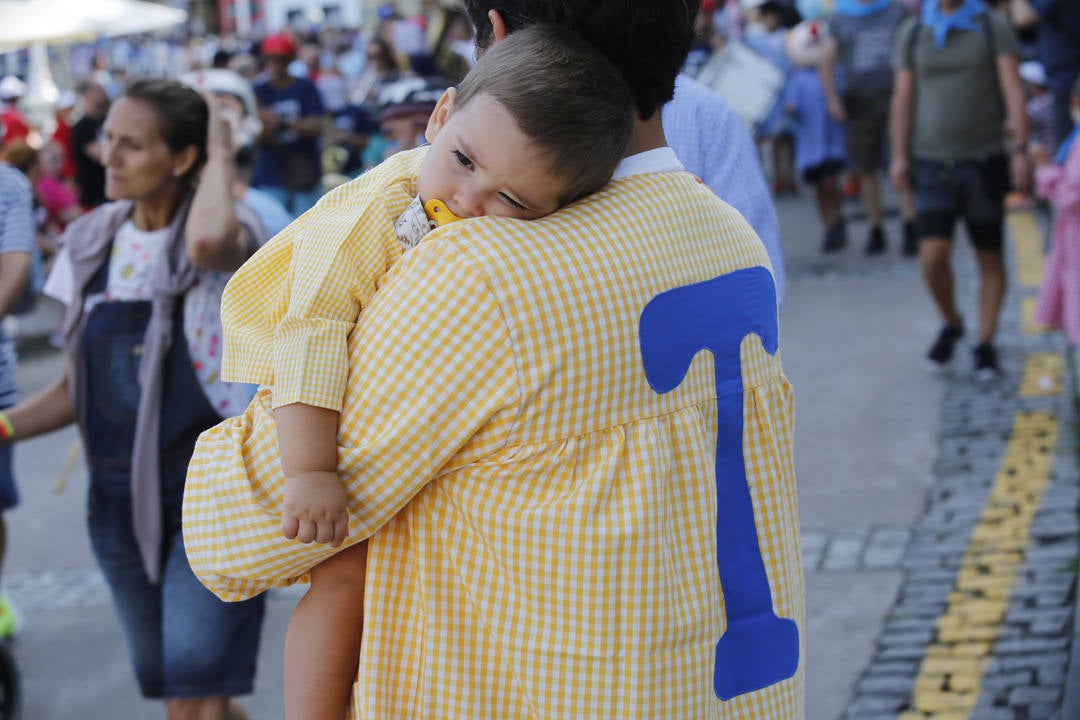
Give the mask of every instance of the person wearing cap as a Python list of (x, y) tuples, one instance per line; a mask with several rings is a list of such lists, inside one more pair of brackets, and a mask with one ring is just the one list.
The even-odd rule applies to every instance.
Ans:
[(73, 180), (75, 173), (75, 162), (71, 144), (71, 135), (73, 127), (73, 115), (78, 99), (75, 93), (71, 91), (63, 91), (57, 101), (55, 111), (56, 127), (51, 140), (63, 150), (63, 165), (59, 176), (68, 181)]
[(292, 76), (287, 69), (296, 55), (296, 43), (286, 34), (276, 34), (264, 38), (261, 47), (268, 71), (268, 78), (254, 87), (262, 129), (258, 137), (257, 152), (252, 180), (254, 186), (274, 196), (295, 217), (303, 213), (317, 201), (321, 194), (322, 165), (319, 144), (325, 107), (318, 89), (309, 79)]
[(234, 161), (231, 169), (233, 173), (229, 180), (234, 200), (242, 203), (255, 213), (266, 232), (266, 238), (272, 237), (291, 222), (293, 216), (275, 196), (250, 186), (253, 165), (254, 145), (262, 126), (258, 118), (258, 105), (250, 83), (237, 72), (223, 68), (212, 68), (190, 72), (182, 76), (181, 81), (211, 97), (216, 103), (216, 107), (229, 129), (229, 141)]
[(424, 133), (429, 118), (442, 94), (449, 84), (441, 78), (432, 77), (430, 78), (405, 78), (386, 86), (381, 94), (377, 119), (387, 144), (384, 150), (384, 157), (402, 151), (416, 148), (425, 142)]
[(834, 251), (846, 246), (846, 227), (842, 210), (842, 195), (840, 177), (847, 165), (845, 127), (828, 114), (823, 86), (817, 69), (828, 43), (828, 26), (822, 19), (805, 20), (792, 29), (786, 37), (786, 53), (793, 66), (783, 98), (784, 111), (792, 118), (795, 136), (795, 164), (805, 183), (814, 189), (816, 206), (825, 231), (822, 252)]
[(30, 124), (17, 106), (17, 101), (25, 94), (26, 84), (14, 75), (9, 75), (0, 80), (0, 102), (3, 108), (0, 114), (0, 125), (2, 125), (2, 138), (0, 144), (5, 145), (27, 138), (31, 132)]
[(1037, 145), (1045, 148), (1048, 153), (1054, 153), (1059, 143), (1056, 133), (1054, 113), (1054, 96), (1049, 87), (1045, 69), (1040, 62), (1032, 60), (1021, 63), (1019, 67), (1019, 75), (1024, 84), (1027, 99), (1025, 105), (1029, 128), (1029, 145), (1033, 146)]

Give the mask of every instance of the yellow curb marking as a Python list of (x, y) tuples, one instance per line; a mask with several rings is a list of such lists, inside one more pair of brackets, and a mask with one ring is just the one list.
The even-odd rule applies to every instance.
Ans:
[[(914, 684), (912, 710), (901, 715), (899, 720), (969, 720), (979, 698), (982, 679), (989, 663), (991, 648), (998, 635), (1012, 592), (1019, 580), (1031, 525), (1049, 481), (1059, 430), (1059, 420), (1050, 412), (1021, 412), (1016, 415), (1012, 432), (983, 513), (975, 528), (945, 612), (937, 622), (937, 639), (928, 649)], [(1030, 383), (1037, 396), (1045, 395), (1040, 381), (1047, 378), (1061, 392), (1061, 356), (1035, 355), (1029, 358), (1025, 372), (1022, 396)]]
[(1035, 319), (1035, 313), (1037, 302), (1037, 298), (1032, 296), (1021, 298), (1021, 309), (1022, 331), (1025, 335), (1037, 335), (1045, 333), (1050, 329), (1048, 327), (1039, 323)]
[(1060, 353), (1039, 353), (1029, 355), (1026, 360), (1019, 391), (1022, 397), (1054, 397), (1059, 395), (1063, 392), (1064, 358)]
[(1041, 285), (1045, 263), (1043, 234), (1032, 213), (1023, 209), (1007, 213), (1007, 224), (1014, 246), (1019, 287), (1029, 289), (1036, 289)]

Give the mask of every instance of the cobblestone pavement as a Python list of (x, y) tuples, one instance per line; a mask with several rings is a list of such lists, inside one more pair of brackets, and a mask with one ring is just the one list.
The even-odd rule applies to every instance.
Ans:
[(858, 681), (845, 720), (1038, 720), (1058, 717), (1068, 667), (1077, 575), (1080, 491), (1078, 477), (1073, 384), (1061, 336), (1041, 333), (1030, 322), (1031, 303), (1041, 272), (1041, 247), (1035, 224), (1012, 221), (1015, 283), (1005, 306), (999, 338), (1004, 378), (990, 387), (958, 375), (949, 382), (944, 404), (939, 452), (925, 514), (912, 528), (875, 528), (865, 531), (807, 538), (806, 565), (809, 572), (902, 566), (905, 576), (898, 596), (881, 630), (873, 658)]

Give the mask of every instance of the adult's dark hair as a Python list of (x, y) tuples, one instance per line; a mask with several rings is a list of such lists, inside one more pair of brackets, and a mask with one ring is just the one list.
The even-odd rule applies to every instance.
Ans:
[(127, 84), (122, 96), (145, 103), (154, 111), (158, 121), (158, 132), (173, 153), (178, 153), (190, 146), (195, 146), (198, 151), (197, 159), (183, 179), (193, 183), (206, 159), (207, 133), (209, 111), (205, 101), (201, 95), (189, 86), (173, 80), (158, 78), (139, 78)]
[(489, 10), (498, 10), (510, 34), (535, 23), (555, 24), (573, 31), (603, 53), (622, 74), (630, 88), (639, 117), (648, 120), (673, 96), (675, 79), (684, 63), (694, 38), (694, 22), (701, 0), (464, 0), (465, 9), (475, 29), (478, 52), (485, 52), (493, 41), (491, 26), (487, 16)]
[(561, 203), (571, 202), (600, 188), (608, 181), (625, 152), (633, 127), (633, 100), (620, 72), (595, 48), (571, 30), (553, 25), (534, 25), (512, 34), (483, 55), (457, 88), (454, 111), (461, 109), (478, 96), (490, 96), (508, 110), (523, 133), (550, 156), (549, 172), (569, 184)]

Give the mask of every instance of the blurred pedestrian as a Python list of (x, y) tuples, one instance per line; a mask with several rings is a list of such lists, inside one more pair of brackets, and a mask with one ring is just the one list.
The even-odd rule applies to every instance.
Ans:
[(662, 120), (666, 137), (672, 149), (688, 171), (696, 175), (720, 198), (738, 210), (756, 232), (764, 245), (772, 265), (778, 304), (782, 304), (785, 296), (785, 264), (776, 211), (753, 138), (745, 122), (722, 96), (681, 72), (676, 79), (674, 98), (662, 108)]
[[(744, 41), (751, 47), (766, 57), (783, 72), (785, 86), (791, 65), (783, 48), (788, 30), (783, 26), (784, 12), (779, 0), (746, 0), (743, 6), (748, 8), (748, 21)], [(773, 192), (777, 196), (793, 194), (797, 191), (794, 163), (794, 141), (788, 118), (783, 111), (782, 102), (778, 99), (758, 127), (756, 132), (757, 140), (768, 147), (772, 163)]]
[(1006, 17), (986, 9), (980, 0), (928, 0), (920, 17), (907, 19), (897, 33), (894, 49), (896, 76), (892, 107), (892, 142), (891, 179), (900, 191), (914, 187), (920, 260), (926, 284), (944, 323), (928, 354), (928, 367), (935, 372), (945, 368), (966, 328), (956, 305), (950, 248), (957, 219), (963, 219), (976, 256), (979, 274), (979, 324), (974, 353), (975, 376), (981, 380), (994, 380), (1000, 373), (994, 339), (1006, 284), (1003, 250), (1003, 202), (1011, 184), (1016, 191), (1026, 192), (1029, 186), (1028, 133), (1023, 89), (1019, 74), (1019, 44)]
[(180, 532), (180, 511), (188, 460), (198, 433), (221, 419), (227, 388), (216, 380), (220, 363), (220, 322), (217, 301), (206, 302), (221, 290), (210, 274), (231, 272), (249, 256), (261, 238), (262, 228), (243, 206), (234, 206), (227, 188), (228, 158), (221, 145), (222, 135), (200, 94), (172, 80), (139, 80), (132, 83), (110, 109), (105, 122), (102, 154), (107, 170), (106, 192), (113, 201), (69, 224), (64, 245), (44, 290), (67, 306), (63, 326), (67, 362), (60, 380), (0, 415), (0, 434), (8, 444), (78, 423), (90, 473), (88, 521), (93, 552), (111, 590), (141, 692), (146, 698), (163, 698), (169, 719), (239, 720), (248, 716), (229, 698), (251, 692), (263, 609), (262, 597), (240, 604), (224, 604), (203, 587), (190, 570)]
[(296, 44), (289, 35), (279, 34), (266, 37), (262, 43), (262, 52), (268, 67), (268, 78), (254, 87), (262, 128), (260, 132), (252, 184), (275, 197), (295, 217), (309, 209), (322, 194), (320, 139), (325, 108), (319, 91), (311, 80), (290, 75), (288, 68), (296, 54)]
[(795, 165), (805, 183), (813, 187), (818, 213), (825, 232), (821, 247), (823, 252), (837, 252), (847, 245), (847, 233), (842, 208), (840, 178), (847, 164), (845, 127), (828, 114), (826, 94), (819, 74), (822, 58), (828, 46), (828, 27), (823, 20), (808, 20), (789, 31), (786, 44), (788, 56), (794, 68), (790, 76), (783, 101), (786, 112), (791, 115), (795, 134)]
[(41, 149), (41, 176), (33, 187), (45, 212), (45, 230), (54, 237), (62, 233), (71, 221), (83, 214), (75, 193), (64, 179), (64, 150), (53, 141)]
[[(820, 78), (825, 90), (830, 117), (846, 124), (848, 160), (855, 174), (869, 229), (864, 248), (866, 255), (876, 255), (887, 251), (888, 241), (883, 228), (879, 176), (886, 167), (890, 101), (893, 82), (891, 51), (894, 36), (900, 24), (909, 14), (907, 8), (894, 0), (838, 0), (828, 21), (832, 40), (824, 55), (820, 69)], [(903, 224), (902, 253), (910, 257), (918, 252), (911, 193), (898, 187), (898, 197)], [(841, 87), (837, 82), (837, 78), (844, 79)]]
[(1074, 142), (1080, 135), (1080, 79), (1071, 93), (1070, 115), (1075, 127), (1054, 159), (1043, 147), (1033, 150), (1036, 158), (1035, 193), (1052, 205), (1055, 211), (1050, 252), (1039, 294), (1035, 315), (1035, 321), (1051, 327), (1063, 329), (1072, 345), (1080, 345), (1080, 143)]
[(15, 75), (8, 75), (0, 79), (0, 145), (5, 145), (18, 141), (27, 139), (31, 133), (31, 128), (29, 122), (18, 107), (19, 100), (25, 94), (26, 84)]
[(430, 116), (448, 84), (442, 78), (434, 77), (425, 78), (407, 77), (385, 86), (381, 95), (377, 117), (386, 144), (383, 149), (383, 159), (395, 153), (416, 148), (425, 143), (424, 133)]
[(365, 46), (365, 64), (364, 69), (353, 91), (352, 98), (352, 104), (361, 105), (373, 109), (377, 106), (382, 91), (385, 86), (397, 80), (400, 75), (392, 48), (388, 42), (380, 37), (376, 36), (369, 40)]
[(1041, 146), (1046, 152), (1052, 155), (1061, 143), (1057, 138), (1054, 111), (1054, 98), (1048, 87), (1047, 77), (1042, 64), (1037, 61), (1028, 61), (1020, 64), (1019, 73), (1024, 85), (1026, 99), (1025, 110), (1028, 121), (1030, 146)]
[(103, 86), (95, 80), (88, 79), (80, 82), (77, 87), (82, 106), (82, 115), (72, 128), (71, 135), (71, 144), (75, 167), (75, 183), (78, 190), (80, 204), (87, 211), (105, 202), (105, 170), (102, 162), (101, 147), (99, 135), (109, 108), (110, 101)]
[[(0, 162), (0, 321), (8, 315), (23, 295), (29, 282), (31, 262), (35, 241), (35, 223), (33, 215), (32, 190), (30, 181), (22, 172), (5, 162)], [(16, 351), (14, 341), (0, 322), (0, 437), (6, 437), (10, 428), (3, 423), (2, 411), (16, 403)], [(4, 514), (18, 504), (19, 496), (13, 472), (13, 450), (9, 443), (0, 443), (0, 569), (6, 556), (6, 529)], [(0, 638), (10, 638), (18, 631), (21, 618), (7, 596), (0, 594)]]
[(1055, 100), (1055, 130), (1058, 142), (1063, 141), (1073, 128), (1070, 112), (1070, 97), (1073, 85), (1080, 76), (1080, 3), (1075, 0), (1027, 0), (1030, 6), (1038, 16), (1037, 40), (1040, 60), (1044, 66)]
[(73, 114), (78, 101), (76, 94), (70, 91), (63, 91), (58, 98), (55, 110), (56, 127), (53, 133), (52, 142), (59, 146), (63, 154), (63, 161), (59, 176), (68, 181), (73, 181), (75, 176), (75, 163), (72, 148), (71, 135), (74, 123)]

